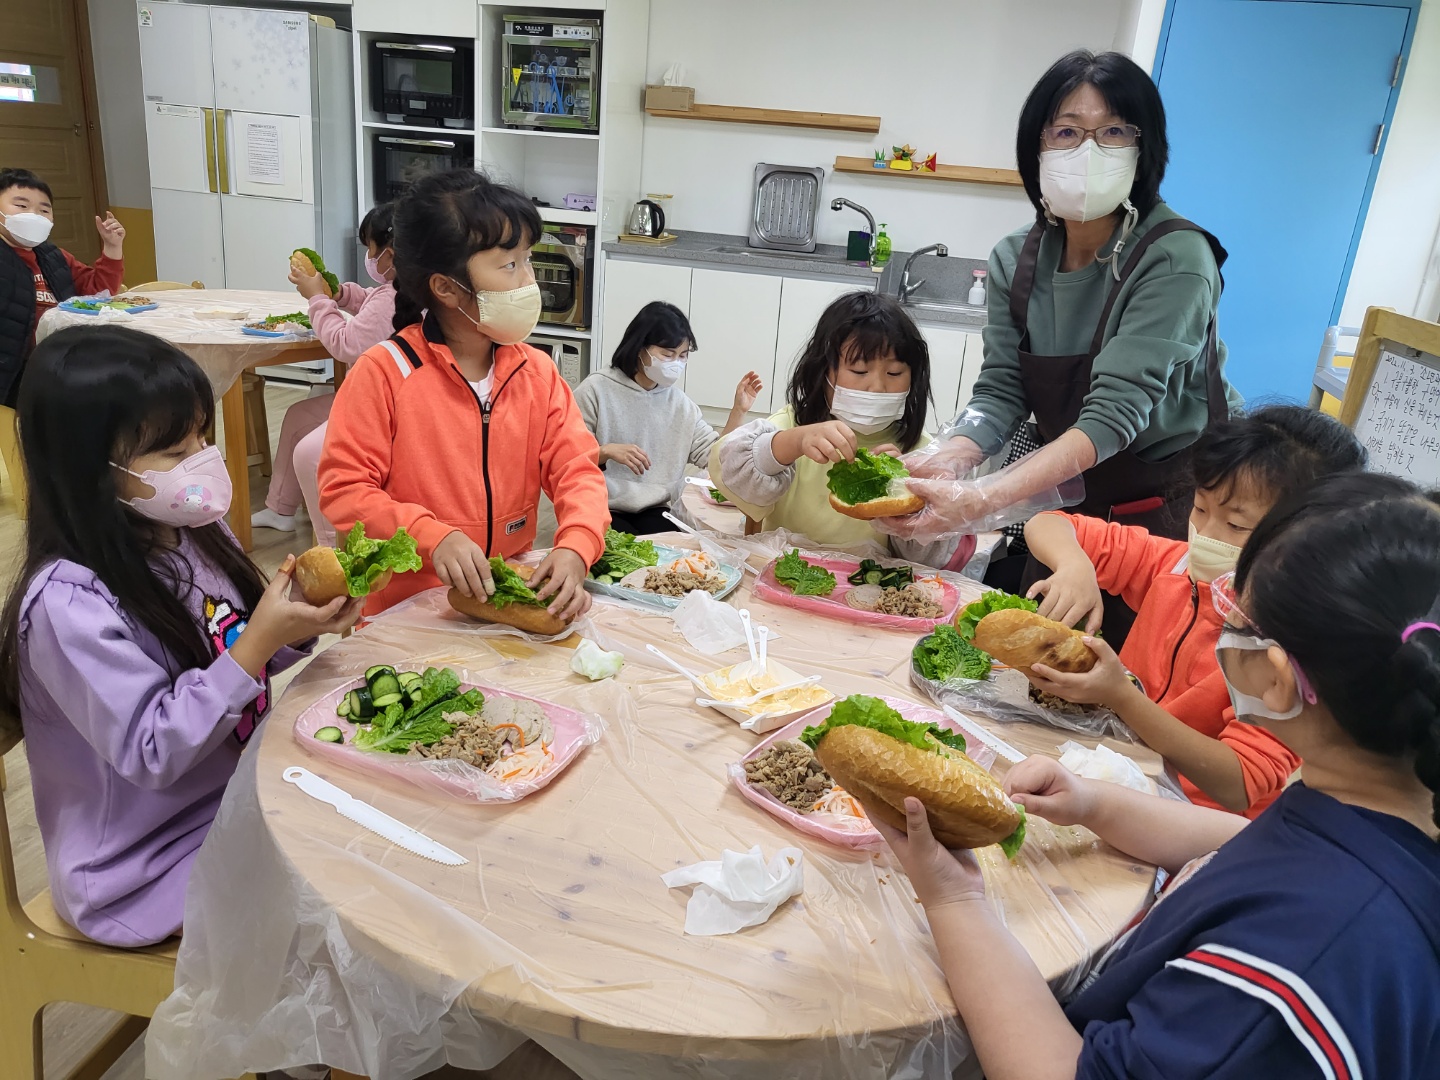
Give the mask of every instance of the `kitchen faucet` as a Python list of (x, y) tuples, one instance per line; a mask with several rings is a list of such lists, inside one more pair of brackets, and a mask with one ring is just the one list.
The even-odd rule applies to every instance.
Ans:
[(838, 211), (845, 207), (849, 207), (863, 215), (867, 221), (869, 229), (869, 253), (872, 263), (876, 248), (878, 233), (876, 219), (866, 208), (843, 197), (837, 197), (831, 201), (831, 211)]
[(902, 304), (908, 303), (909, 298), (925, 283), (925, 279), (921, 279), (911, 284), (910, 279), (910, 271), (912, 263), (919, 256), (932, 253), (938, 257), (948, 257), (948, 247), (942, 243), (936, 243), (919, 249), (911, 253), (903, 267), (899, 289), (899, 298)]

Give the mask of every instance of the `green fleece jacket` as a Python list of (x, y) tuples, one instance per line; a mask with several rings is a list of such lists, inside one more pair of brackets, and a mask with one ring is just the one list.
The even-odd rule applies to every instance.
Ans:
[[(1221, 289), (1220, 275), (1210, 247), (1201, 233), (1188, 230), (1167, 235), (1151, 245), (1121, 290), (1093, 365), (1091, 383), (1075, 426), (1091, 440), (1101, 461), (1128, 447), (1145, 461), (1161, 461), (1191, 444), (1207, 424), (1206, 378), (1203, 353), (1208, 322), (1214, 317)], [(984, 360), (970, 403), (950, 432), (970, 436), (988, 453), (996, 452), (1032, 412), (1021, 383), (1018, 355), (1020, 332), (1010, 313), (1010, 288), (1029, 225), (1002, 239), (989, 259), (988, 324), (983, 332)], [(1040, 245), (1028, 320), (1031, 351), (1040, 355), (1071, 355), (1087, 352), (1113, 279), (1110, 263), (1096, 263), (1075, 272), (1059, 272), (1064, 231), (1048, 227)], [(1139, 222), (1121, 255), (1122, 260), (1151, 226), (1180, 216), (1161, 202)], [(1225, 382), (1230, 412), (1240, 409), (1242, 398)], [(1118, 228), (1100, 254), (1108, 254), (1119, 234)], [(1221, 342), (1222, 379), (1226, 348)]]

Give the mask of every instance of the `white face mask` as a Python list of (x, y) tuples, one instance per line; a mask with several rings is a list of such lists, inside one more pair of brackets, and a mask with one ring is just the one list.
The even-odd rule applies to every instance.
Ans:
[(3, 215), (5, 227), (11, 238), (18, 245), (27, 248), (34, 248), (45, 242), (49, 238), (54, 222), (38, 213), (23, 212), (10, 215)]
[(1315, 704), (1316, 698), (1307, 681), (1292, 660), (1291, 665), (1296, 677), (1297, 693), (1293, 705), (1283, 712), (1274, 711), (1260, 698), (1246, 694), (1235, 687), (1224, 669), (1223, 659), (1219, 655), (1226, 650), (1253, 651), (1264, 651), (1278, 646), (1275, 641), (1231, 631), (1222, 631), (1216, 646), (1217, 657), (1236, 716), (1243, 721), (1253, 723), (1255, 717), (1276, 720), (1287, 720), (1298, 716), (1306, 703)]
[(522, 342), (534, 331), (542, 310), (542, 298), (538, 284), (534, 283), (512, 290), (504, 291), (474, 290), (452, 278), (455, 283), (475, 298), (478, 318), (472, 316), (462, 307), (458, 309), (478, 330), (497, 344), (506, 345)]
[(832, 382), (832, 400), (830, 408), (831, 415), (847, 424), (858, 434), (867, 435), (875, 434), (896, 423), (903, 417), (908, 399), (908, 392), (884, 393), (861, 391), (839, 387)]
[(1189, 526), (1188, 574), (1195, 582), (1208, 583), (1225, 574), (1235, 570), (1242, 548), (1200, 535), (1192, 521)]
[(659, 387), (663, 388), (675, 385), (684, 375), (687, 363), (686, 359), (658, 357), (647, 350), (643, 367), (645, 375)]
[(1039, 183), (1044, 206), (1053, 217), (1078, 222), (1090, 221), (1110, 215), (1128, 198), (1135, 179), (1139, 147), (1104, 147), (1087, 138), (1080, 146), (1064, 150), (1042, 150), (1040, 156)]

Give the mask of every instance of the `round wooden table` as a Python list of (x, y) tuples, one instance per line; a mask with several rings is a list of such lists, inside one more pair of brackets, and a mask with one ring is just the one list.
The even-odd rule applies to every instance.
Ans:
[[(151, 333), (180, 348), (203, 369), (219, 398), (224, 430), (224, 454), (234, 491), (228, 523), (245, 550), (251, 549), (250, 493), (243, 392), (240, 375), (248, 369), (327, 358), (330, 354), (309, 332), (280, 338), (268, 338), (242, 333), (243, 322), (306, 310), (306, 302), (297, 292), (217, 289), (173, 289), (146, 294), (158, 307), (137, 313), (109, 312), (98, 316), (69, 312), (57, 307), (45, 312), (36, 329), (37, 342), (62, 327), (106, 324), (121, 325)], [(196, 314), (209, 308), (228, 308), (247, 312), (243, 320), (203, 318)], [(337, 384), (343, 376), (343, 365), (336, 365)]]
[[(390, 977), (462, 989), (446, 1017), (456, 1030), (513, 1030), (536, 1040), (584, 1077), (695, 1075), (685, 1063), (705, 1062), (707, 1077), (881, 1077), (908, 1065), (916, 1075), (947, 1075), (969, 1055), (918, 901), (888, 853), (850, 852), (801, 836), (738, 796), (725, 773), (758, 739), (715, 712), (696, 707), (690, 684), (641, 660), (648, 640), (702, 673), (736, 659), (711, 660), (688, 649), (664, 614), (610, 604), (591, 613), (597, 630), (632, 659), (618, 679), (591, 685), (568, 670), (569, 650), (383, 617), (321, 655), (292, 685), (265, 728), (254, 772), (262, 821), (276, 856), (324, 911), (326, 931)], [(291, 726), (301, 711), (334, 687), (379, 662), (460, 667), (469, 677), (600, 713), (609, 730), (548, 788), (514, 805), (475, 805), (321, 759), (297, 742)], [(1155, 874), (1082, 832), (1034, 821), (1020, 860), (1008, 864), (994, 847), (980, 852), (992, 898), (1045, 977), (1056, 987), (1066, 983), (1149, 901)], [(768, 857), (785, 845), (804, 851), (806, 887), (762, 925), (725, 937), (688, 937), (682, 932), (688, 890), (666, 890), (659, 878), (667, 870), (759, 844)], [(780, 635), (771, 654), (802, 673), (819, 672), (833, 692), (918, 696), (907, 683), (911, 635), (862, 629), (751, 601), (746, 590), (737, 599)], [(411, 856), (316, 803), (280, 778), (283, 769), (299, 763), (468, 857), (468, 867), (446, 867)], [(1050, 753), (1074, 735), (1028, 724), (981, 724), (1024, 751)], [(206, 895), (207, 918), (224, 918), (228, 897)], [(1143, 748), (1121, 747), (1153, 774), (1160, 763)], [(450, 1060), (480, 1068), (484, 1055), (460, 1050)], [(324, 992), (306, 1007), (324, 1008)]]

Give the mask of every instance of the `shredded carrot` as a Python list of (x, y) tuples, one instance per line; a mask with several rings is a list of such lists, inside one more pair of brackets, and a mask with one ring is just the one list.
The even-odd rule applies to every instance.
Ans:
[(498, 733), (503, 729), (513, 729), (516, 734), (517, 740), (516, 744), (517, 748), (525, 748), (525, 740), (523, 731), (518, 725), (511, 723), (499, 723), (491, 726), (493, 731)]
[(549, 769), (553, 761), (553, 755), (544, 745), (534, 745), (518, 751), (493, 763), (487, 770), (492, 777), (506, 783), (530, 780), (537, 778)]
[(837, 784), (811, 806), (811, 812), (826, 812), (847, 817), (864, 817), (864, 812), (858, 801)]

